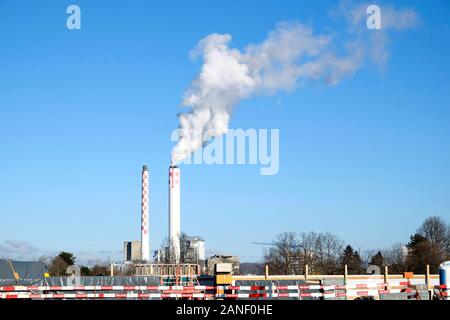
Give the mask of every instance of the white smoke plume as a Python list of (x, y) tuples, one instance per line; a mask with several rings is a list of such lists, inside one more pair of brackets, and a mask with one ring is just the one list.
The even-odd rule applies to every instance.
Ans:
[[(381, 28), (384, 30), (395, 30), (400, 31), (414, 28), (420, 25), (420, 20), (419, 16), (415, 10), (411, 8), (397, 8), (392, 4), (386, 4), (384, 5), (380, 5), (381, 13)], [(344, 0), (339, 2), (339, 4), (331, 10), (331, 16), (335, 18), (343, 18), (348, 24), (349, 28), (356, 32), (368, 31), (359, 27), (366, 25), (367, 14), (366, 10), (369, 5), (374, 4), (371, 2), (365, 2), (349, 0)]]
[[(278, 24), (274, 30), (270, 32), (267, 39), (261, 43), (249, 45), (241, 51), (230, 47), (232, 37), (227, 34), (211, 34), (200, 41), (192, 53), (193, 57), (202, 57), (204, 63), (199, 74), (185, 92), (182, 105), (189, 108), (187, 112), (179, 114), (179, 141), (172, 151), (172, 165), (177, 164), (210, 141), (212, 137), (220, 136), (226, 133), (233, 110), (240, 100), (259, 94), (272, 94), (282, 90), (292, 90), (300, 83), (310, 79), (322, 80), (331, 85), (335, 85), (345, 77), (350, 75), (361, 66), (364, 57), (369, 50), (357, 39), (344, 44), (345, 55), (337, 55), (332, 36), (316, 35), (311, 28), (298, 23), (284, 23)], [(388, 13), (390, 21), (394, 20), (395, 10)], [(359, 19), (359, 13), (352, 12), (354, 21)]]
[(258, 93), (271, 93), (281, 90), (289, 90), (294, 88), (300, 79), (325, 77), (329, 83), (335, 84), (344, 76), (352, 72), (357, 68), (359, 59), (357, 54), (344, 58), (339, 58), (327, 50), (331, 38), (324, 36), (315, 36), (310, 28), (297, 23), (280, 23), (263, 43), (256, 45), (249, 45), (243, 52), (229, 47), (230, 35), (212, 34), (201, 40), (193, 52), (194, 56), (201, 55), (204, 61), (200, 74), (192, 83), (186, 92), (182, 104), (191, 108), (188, 112), (179, 114), (179, 141), (172, 151), (172, 164), (176, 164), (200, 148), (213, 137), (226, 134), (233, 109), (240, 100)]
[(354, 40), (355, 45), (365, 52), (368, 59), (383, 69), (390, 55), (388, 48), (389, 38), (388, 36), (390, 31), (402, 31), (415, 28), (421, 24), (419, 16), (416, 11), (410, 8), (397, 8), (391, 4), (380, 5), (381, 17), (381, 30), (377, 30), (370, 32), (365, 28), (366, 20), (368, 16), (366, 11), (371, 2), (365, 2), (349, 0), (341, 0), (338, 5), (331, 10), (330, 15), (337, 20), (343, 20), (347, 26), (347, 32)]

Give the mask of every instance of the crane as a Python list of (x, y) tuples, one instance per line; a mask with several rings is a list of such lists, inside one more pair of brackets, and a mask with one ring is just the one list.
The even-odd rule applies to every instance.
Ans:
[(275, 246), (278, 244), (271, 242), (273, 243), (258, 242), (252, 242), (252, 244), (261, 245)]

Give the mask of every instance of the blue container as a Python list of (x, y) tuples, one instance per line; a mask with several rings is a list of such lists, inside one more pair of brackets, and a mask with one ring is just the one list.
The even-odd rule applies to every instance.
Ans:
[(450, 297), (448, 293), (450, 292), (450, 261), (446, 261), (442, 263), (441, 263), (439, 267), (439, 273), (440, 285), (444, 285), (447, 287), (444, 289), (446, 293), (447, 292), (446, 300), (450, 300)]

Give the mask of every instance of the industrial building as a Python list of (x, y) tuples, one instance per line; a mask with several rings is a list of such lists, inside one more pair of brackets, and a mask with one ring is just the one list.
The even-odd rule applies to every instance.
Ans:
[(206, 260), (206, 264), (207, 272), (210, 276), (215, 274), (215, 268), (216, 264), (231, 264), (232, 266), (232, 271), (231, 269), (232, 274), (237, 275), (241, 274), (240, 273), (240, 266), (239, 257), (230, 255), (214, 255)]
[(16, 261), (8, 259), (0, 259), (0, 286), (5, 286), (10, 285), (19, 281), (24, 284), (28, 285), (33, 284), (39, 280), (41, 280), (48, 276), (48, 271), (47, 267), (44, 262), (34, 261)]
[(170, 275), (170, 273), (176, 274), (197, 275), (206, 272), (206, 263), (205, 240), (199, 236), (187, 236), (181, 233), (181, 223), (180, 214), (181, 210), (180, 195), (181, 175), (180, 168), (174, 165), (169, 166), (168, 183), (168, 246), (163, 250), (154, 250), (152, 258), (150, 258), (150, 191), (149, 172), (148, 168), (145, 164), (142, 169), (141, 176), (142, 181), (141, 188), (141, 204), (140, 209), (141, 221), (141, 241), (128, 241), (124, 242), (124, 260), (125, 264), (133, 264), (136, 275)]
[(137, 262), (141, 262), (142, 260), (141, 247), (141, 242), (139, 241), (133, 240), (135, 241), (130, 241), (124, 242), (124, 262), (126, 263)]
[(197, 236), (186, 236), (182, 244), (184, 253), (184, 261), (190, 263), (196, 263), (204, 266), (205, 260), (205, 241), (201, 238)]
[[(238, 257), (230, 255), (217, 255), (207, 259), (205, 247), (205, 240), (199, 236), (191, 236), (181, 233), (181, 203), (180, 198), (181, 174), (179, 166), (169, 166), (168, 177), (168, 242), (165, 248), (151, 251), (149, 237), (150, 239), (150, 205), (150, 193), (149, 172), (148, 167), (144, 165), (141, 174), (142, 181), (141, 188), (141, 205), (140, 210), (141, 220), (141, 241), (134, 240), (124, 242), (124, 261), (126, 265), (132, 265), (135, 275), (148, 276), (172, 276), (177, 277), (182, 276), (193, 277), (203, 274), (214, 274), (215, 265), (219, 263), (231, 264), (232, 274), (239, 274), (240, 265)], [(152, 258), (150, 258), (150, 252), (152, 252)]]

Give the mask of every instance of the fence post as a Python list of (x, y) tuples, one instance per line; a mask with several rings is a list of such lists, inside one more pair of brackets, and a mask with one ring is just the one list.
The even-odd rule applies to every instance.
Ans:
[(426, 268), (426, 278), (425, 280), (427, 288), (428, 296), (429, 300), (433, 299), (432, 298), (432, 292), (430, 290), (430, 267), (427, 263)]
[(309, 266), (307, 265), (305, 265), (305, 279), (306, 281), (309, 275)]
[(267, 265), (265, 265), (265, 279), (267, 280), (269, 276), (269, 266)]
[(348, 268), (346, 263), (344, 266), (344, 285), (347, 285), (348, 272)]
[(387, 290), (388, 288), (387, 289), (388, 285), (388, 266), (385, 266), (384, 275), (384, 283), (386, 284), (385, 286)]
[[(388, 267), (386, 264), (384, 267), (384, 288), (385, 290), (389, 290), (389, 274)], [(382, 296), (383, 295), (379, 294), (379, 291), (378, 291), (378, 295), (380, 300), (382, 300)], [(377, 289), (380, 290), (379, 288)]]
[(344, 267), (344, 280), (345, 296), (345, 300), (347, 300), (347, 285), (348, 269), (347, 264), (345, 264)]

